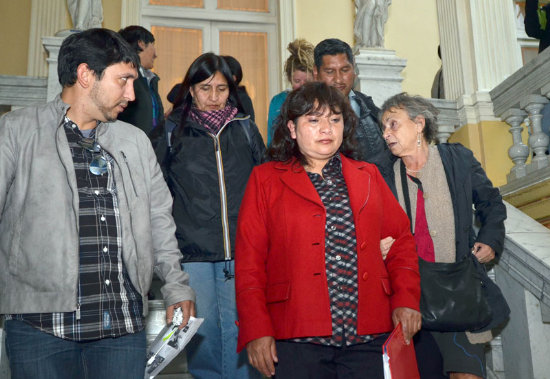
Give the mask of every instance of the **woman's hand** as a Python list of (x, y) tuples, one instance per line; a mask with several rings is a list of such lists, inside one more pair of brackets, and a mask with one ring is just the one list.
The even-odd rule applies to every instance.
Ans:
[(380, 248), (383, 260), (385, 260), (388, 254), (391, 247), (395, 241), (395, 239), (393, 237), (389, 236), (381, 240), (380, 241)]
[(392, 313), (392, 319), (395, 327), (400, 321), (401, 323), (405, 342), (407, 346), (414, 335), (421, 327), (421, 313), (413, 309), (404, 307), (397, 307)]
[(249, 362), (254, 367), (263, 375), (267, 377), (272, 377), (275, 373), (275, 368), (274, 363), (278, 362), (275, 343), (275, 339), (270, 336), (264, 336), (249, 342), (246, 346)]
[(491, 261), (495, 258), (495, 254), (494, 249), (490, 247), (490, 246), (480, 242), (476, 242), (473, 247), (472, 252), (476, 257), (480, 263), (487, 263)]

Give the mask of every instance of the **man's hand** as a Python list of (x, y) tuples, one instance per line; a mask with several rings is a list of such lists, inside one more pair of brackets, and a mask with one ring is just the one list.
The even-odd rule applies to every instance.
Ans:
[(410, 308), (402, 307), (397, 307), (392, 313), (392, 319), (394, 324), (394, 328), (400, 321), (402, 326), (404, 338), (407, 345), (411, 342), (410, 341), (414, 335), (421, 327), (421, 316), (420, 312)]
[(476, 257), (480, 263), (487, 263), (491, 261), (495, 258), (495, 254), (494, 250), (490, 246), (480, 242), (476, 242), (473, 247), (472, 252)]
[(190, 316), (195, 316), (195, 302), (188, 300), (176, 303), (167, 307), (166, 312), (166, 323), (169, 324), (172, 322), (173, 317), (175, 308), (181, 308), (183, 315), (183, 320), (179, 327), (181, 329), (186, 326), (189, 320)]
[(254, 367), (264, 376), (271, 377), (275, 374), (275, 368), (274, 363), (278, 362), (276, 350), (275, 339), (270, 336), (264, 336), (249, 342), (246, 346), (249, 362)]

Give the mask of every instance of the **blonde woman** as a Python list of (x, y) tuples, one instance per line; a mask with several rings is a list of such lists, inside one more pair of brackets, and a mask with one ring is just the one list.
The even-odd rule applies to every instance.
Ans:
[[(287, 79), (290, 83), (293, 90), (300, 88), (304, 84), (313, 79), (313, 73), (314, 60), (313, 56), (314, 46), (304, 39), (296, 39), (288, 45), (287, 49), (291, 53), (285, 63), (284, 69)], [(273, 128), (276, 117), (279, 116), (281, 107), (290, 91), (286, 90), (273, 97), (270, 103), (268, 117), (268, 146), (273, 136)]]

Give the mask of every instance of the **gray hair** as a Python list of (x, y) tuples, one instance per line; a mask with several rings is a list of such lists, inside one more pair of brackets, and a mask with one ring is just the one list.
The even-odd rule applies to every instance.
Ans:
[(384, 113), (391, 110), (393, 108), (402, 109), (406, 111), (411, 121), (414, 121), (417, 116), (422, 116), (425, 120), (425, 126), (423, 130), (423, 136), (428, 143), (436, 141), (438, 128), (437, 127), (437, 118), (439, 111), (436, 107), (423, 97), (417, 95), (413, 96), (409, 95), (405, 92), (402, 92), (387, 99), (382, 106), (379, 119), (381, 120)]

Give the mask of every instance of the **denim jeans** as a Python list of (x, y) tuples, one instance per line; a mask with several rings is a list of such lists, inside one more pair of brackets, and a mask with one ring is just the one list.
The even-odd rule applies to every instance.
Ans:
[[(186, 348), (189, 371), (195, 379), (211, 379), (225, 378), (229, 379), (248, 378), (260, 378), (258, 371), (248, 364), (248, 359), (245, 350), (237, 355), (236, 350), (238, 329), (235, 323), (237, 319), (234, 276), (234, 260), (225, 262), (198, 262), (184, 263), (183, 268), (190, 276), (190, 286), (196, 291), (196, 306), (197, 316), (205, 319), (198, 331)], [(229, 276), (224, 273), (225, 269)]]
[(146, 352), (146, 336), (145, 331), (116, 338), (107, 338), (99, 340), (80, 342), (65, 340), (43, 332), (24, 322), (15, 320), (5, 320), (6, 350), (10, 365), (11, 379), (122, 379), (143, 379), (144, 375)]

